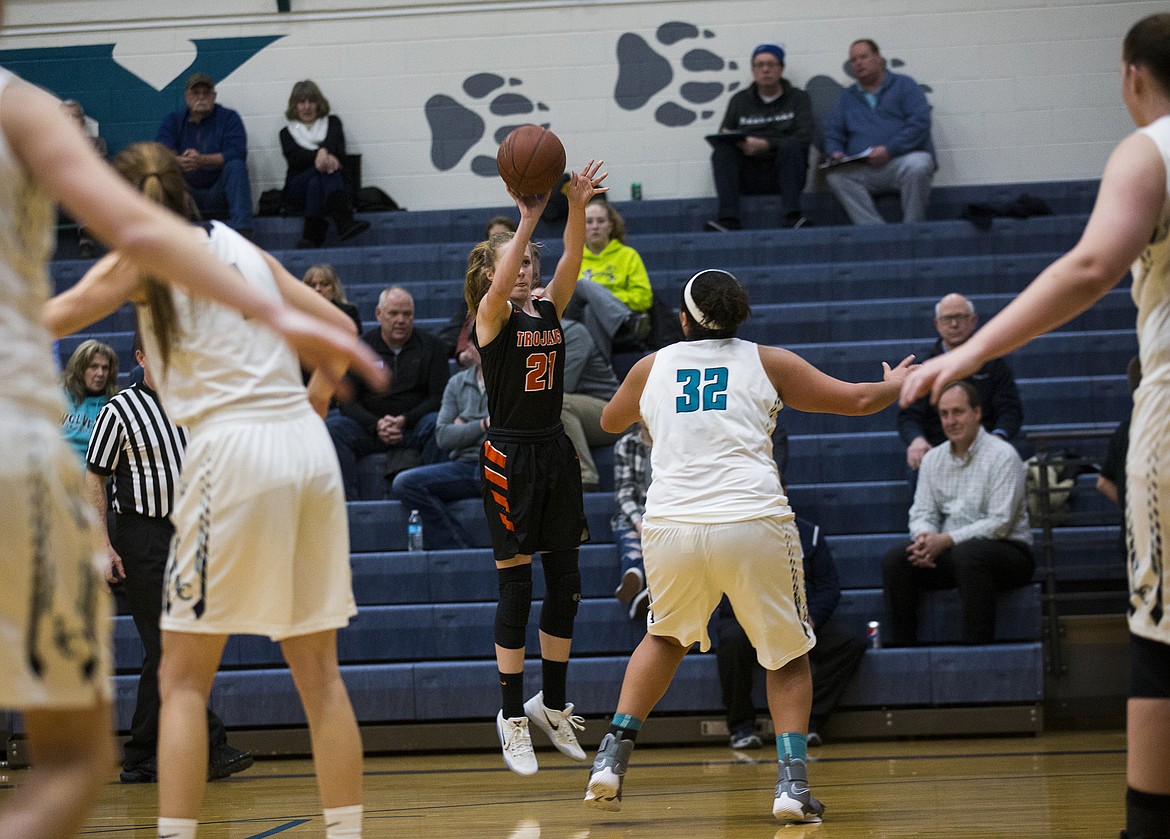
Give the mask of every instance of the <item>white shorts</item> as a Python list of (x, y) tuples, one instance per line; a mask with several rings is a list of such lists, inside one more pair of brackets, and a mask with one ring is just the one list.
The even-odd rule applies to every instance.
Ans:
[(1170, 532), (1170, 441), (1170, 387), (1144, 384), (1137, 392), (1132, 420), (1126, 470), (1126, 520), (1129, 561), (1130, 605), (1128, 622), (1132, 633), (1152, 641), (1170, 645), (1170, 574), (1164, 542)]
[(728, 596), (737, 618), (757, 652), (758, 661), (767, 670), (776, 670), (813, 648), (815, 641), (804, 592), (803, 562), (798, 531), (790, 514), (727, 524), (687, 524), (660, 519), (644, 519), (642, 544), (650, 602), (647, 631), (656, 636), (671, 637), (688, 647), (697, 642), (704, 653), (711, 647), (707, 630), (710, 617), (724, 594)]
[(275, 640), (344, 627), (357, 611), (352, 593), (347, 517), (339, 467), (331, 440), (321, 419), (307, 410), (296, 417), (271, 420), (233, 418), (206, 423), (193, 430), (172, 518), (176, 529), (167, 570), (162, 629), (180, 632), (265, 635)]
[(51, 421), (14, 415), (9, 408), (0, 409), (0, 435), (6, 450), (0, 461), (0, 529), (5, 544), (0, 556), (0, 706), (20, 710), (86, 708), (111, 697), (110, 662), (112, 620), (109, 595), (102, 577), (96, 514), (84, 499), (82, 474), (76, 454), (63, 443), (60, 427)]

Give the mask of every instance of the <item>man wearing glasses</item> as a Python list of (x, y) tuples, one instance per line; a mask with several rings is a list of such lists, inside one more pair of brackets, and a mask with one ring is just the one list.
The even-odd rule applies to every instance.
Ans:
[[(1022, 425), (1022, 405), (1012, 370), (1004, 359), (993, 359), (967, 380), (978, 390), (982, 407), (982, 425), (989, 432), (1009, 441), (1017, 435)], [(909, 469), (916, 473), (926, 452), (946, 439), (937, 411), (926, 397), (899, 411), (897, 422), (898, 432), (907, 449), (906, 458)], [(935, 306), (935, 327), (939, 336), (927, 357), (934, 357), (962, 345), (975, 331), (979, 321), (973, 303), (961, 294), (952, 293), (943, 297)]]
[(717, 218), (706, 222), (705, 229), (718, 232), (741, 229), (740, 195), (779, 191), (783, 210), (782, 226), (796, 229), (808, 223), (801, 213), (800, 200), (807, 176), (809, 147), (813, 133), (813, 117), (810, 96), (783, 78), (785, 51), (776, 44), (760, 44), (753, 52), (751, 61), (753, 84), (732, 96), (718, 134), (707, 138), (713, 147), (712, 163), (718, 200)]

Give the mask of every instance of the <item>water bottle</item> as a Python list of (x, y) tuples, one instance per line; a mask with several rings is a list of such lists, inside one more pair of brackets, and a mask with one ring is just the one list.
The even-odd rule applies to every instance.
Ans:
[(408, 551), (413, 552), (421, 552), (424, 550), (423, 543), (423, 525), (419, 511), (416, 509), (410, 512), (407, 524), (407, 543)]
[(633, 182), (631, 185), (631, 200), (638, 201), (642, 200), (642, 184), (639, 182)]

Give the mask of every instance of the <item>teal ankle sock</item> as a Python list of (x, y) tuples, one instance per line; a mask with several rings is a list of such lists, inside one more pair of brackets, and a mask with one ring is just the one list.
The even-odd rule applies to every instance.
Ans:
[(778, 760), (782, 762), (793, 759), (797, 759), (807, 762), (807, 735), (794, 732), (787, 732), (776, 736)]
[(608, 733), (614, 733), (618, 740), (623, 739), (632, 741), (636, 741), (637, 735), (643, 725), (643, 721), (627, 714), (615, 714), (612, 720)]

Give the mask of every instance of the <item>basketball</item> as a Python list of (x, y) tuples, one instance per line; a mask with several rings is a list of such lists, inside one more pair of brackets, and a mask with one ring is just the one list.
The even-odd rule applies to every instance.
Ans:
[(497, 156), (497, 165), (500, 176), (513, 191), (522, 195), (542, 195), (550, 191), (565, 172), (566, 155), (563, 145), (557, 136), (548, 129), (532, 124), (524, 124), (511, 131), (500, 144)]

